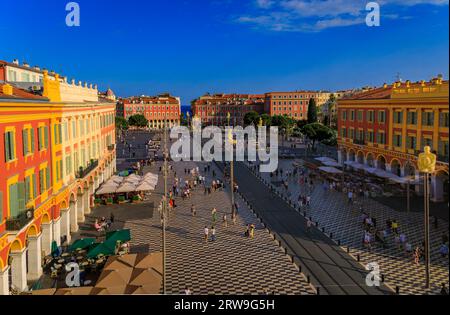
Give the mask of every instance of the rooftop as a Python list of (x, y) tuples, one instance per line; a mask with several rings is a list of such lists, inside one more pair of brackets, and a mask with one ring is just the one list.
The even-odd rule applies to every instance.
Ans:
[(42, 96), (23, 89), (21, 89), (15, 86), (3, 83), (0, 83), (0, 100), (28, 100), (49, 101), (48, 98)]

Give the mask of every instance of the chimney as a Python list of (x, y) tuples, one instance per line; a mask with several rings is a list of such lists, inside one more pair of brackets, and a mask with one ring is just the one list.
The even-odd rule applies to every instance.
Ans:
[(16, 65), (19, 65), (19, 60), (18, 59), (14, 59), (12, 63)]
[(28, 63), (25, 61), (24, 61), (22, 65), (25, 67), (29, 68), (30, 67)]

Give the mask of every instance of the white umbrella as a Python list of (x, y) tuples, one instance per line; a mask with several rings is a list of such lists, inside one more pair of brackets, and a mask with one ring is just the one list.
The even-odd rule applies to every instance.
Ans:
[(120, 185), (120, 183), (112, 181), (113, 180), (108, 180), (107, 182), (102, 185), (102, 187), (105, 186), (113, 186), (118, 187), (116, 186)]
[(317, 168), (325, 172), (335, 174), (340, 174), (343, 172), (333, 167), (328, 167), (325, 166)]
[(330, 161), (337, 162), (333, 159), (328, 157), (319, 157), (314, 159), (317, 160), (321, 162), (325, 162)]
[(132, 174), (130, 175), (125, 179), (139, 179), (140, 181), (141, 178), (142, 177), (136, 174)]
[(158, 175), (156, 174), (151, 173), (147, 173), (143, 176), (146, 178), (158, 178)]
[(128, 178), (123, 182), (126, 183), (132, 183), (136, 184), (136, 183), (140, 182), (140, 179), (136, 178)]
[(154, 188), (156, 187), (148, 183), (144, 182), (145, 183), (142, 183), (138, 186), (137, 186), (135, 190), (138, 191), (148, 191), (156, 189)]
[(123, 183), (116, 191), (116, 193), (124, 193), (131, 192), (135, 191), (136, 185), (135, 185), (131, 183)]
[(323, 161), (322, 164), (326, 165), (324, 166), (336, 167), (340, 167), (342, 166), (338, 163), (334, 161), (328, 160), (330, 161)]
[(95, 193), (98, 195), (106, 194), (115, 193), (117, 189), (117, 187), (113, 186), (103, 186)]
[(111, 181), (113, 181), (117, 183), (121, 183), (124, 179), (125, 178), (115, 175), (111, 177), (110, 180)]

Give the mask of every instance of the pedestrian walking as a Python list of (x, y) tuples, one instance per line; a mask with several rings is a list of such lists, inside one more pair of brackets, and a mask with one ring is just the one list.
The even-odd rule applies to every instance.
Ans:
[(414, 261), (416, 265), (419, 265), (419, 263), (421, 255), (420, 247), (418, 246), (417, 246), (414, 251)]
[(191, 213), (194, 218), (196, 215), (196, 208), (194, 204), (192, 204), (191, 209)]
[(236, 213), (235, 215), (234, 213), (232, 216), (233, 225), (236, 225), (237, 217)]
[(216, 231), (215, 226), (212, 226), (211, 229), (211, 241), (216, 241)]
[(185, 289), (184, 293), (185, 291), (185, 295), (191, 295), (192, 293), (190, 289), (186, 286)]
[(211, 212), (212, 216), (212, 219), (213, 223), (216, 223), (217, 219), (217, 212), (216, 208), (213, 208)]
[(252, 239), (254, 238), (255, 226), (256, 225), (252, 224), (250, 225), (249, 234), (250, 238)]
[(441, 288), (440, 294), (443, 295), (449, 295), (449, 293), (446, 287), (446, 284), (444, 283), (442, 283)]
[(307, 233), (310, 233), (312, 225), (312, 222), (308, 217), (307, 222)]
[(209, 230), (207, 226), (205, 226), (204, 231), (204, 240), (206, 244), (208, 242)]
[(226, 227), (227, 227), (227, 217), (225, 213), (223, 216), (223, 226)]
[(353, 200), (353, 192), (354, 191), (350, 190), (348, 192), (348, 204), (352, 204)]

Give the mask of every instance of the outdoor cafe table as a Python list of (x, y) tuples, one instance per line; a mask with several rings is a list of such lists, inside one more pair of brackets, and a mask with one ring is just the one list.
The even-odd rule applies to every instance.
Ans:
[(78, 261), (80, 261), (84, 259), (84, 257), (83, 256), (79, 256), (75, 259)]
[(65, 261), (65, 259), (59, 259), (57, 262), (60, 264), (64, 263)]
[(59, 269), (61, 269), (63, 265), (61, 264), (56, 264), (55, 263), (54, 268)]
[(64, 253), (60, 256), (62, 257), (66, 257), (70, 256), (70, 254), (66, 252), (67, 253)]

